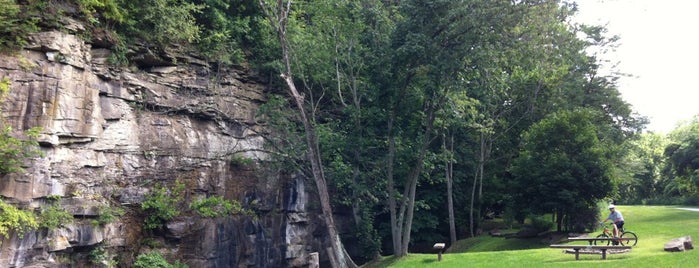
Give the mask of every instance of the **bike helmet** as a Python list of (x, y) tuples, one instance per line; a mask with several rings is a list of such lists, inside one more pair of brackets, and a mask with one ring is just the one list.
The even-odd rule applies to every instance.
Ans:
[(608, 206), (608, 210), (609, 209), (615, 208), (615, 206), (616, 205), (612, 204)]

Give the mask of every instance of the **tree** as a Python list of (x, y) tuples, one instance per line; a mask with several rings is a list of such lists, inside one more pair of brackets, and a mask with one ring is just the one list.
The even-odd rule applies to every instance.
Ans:
[(282, 49), (282, 58), (283, 68), (281, 76), (286, 85), (298, 111), (298, 114), (304, 127), (306, 142), (308, 151), (307, 155), (311, 165), (312, 175), (318, 191), (321, 207), (331, 246), (329, 253), (330, 264), (334, 267), (357, 267), (344, 249), (334, 222), (332, 209), (326, 180), (322, 164), (320, 151), (316, 129), (311, 120), (305, 106), (305, 98), (300, 93), (296, 86), (292, 72), (292, 67), (291, 63), (292, 51), (287, 34), (287, 27), (290, 17), (292, 0), (278, 0), (275, 2), (268, 2), (260, 0), (260, 5), (263, 9), (273, 28), (276, 33)]
[(560, 111), (550, 115), (541, 121), (535, 124), (523, 135), (523, 149), (515, 160), (512, 171), (516, 181), (511, 190), (515, 193), (513, 206), (521, 210), (527, 209), (536, 214), (552, 213), (556, 216), (557, 230), (561, 232), (564, 218), (573, 215), (581, 208), (596, 207), (597, 202), (612, 192), (612, 185), (609, 160), (605, 158), (605, 148), (598, 138), (597, 129), (593, 123), (593, 112), (586, 110), (576, 110), (572, 111)]
[(668, 163), (673, 176), (672, 181), (668, 186), (672, 187), (665, 190), (673, 190), (677, 193), (699, 194), (699, 116), (695, 116), (692, 121), (678, 128), (670, 133), (670, 143), (666, 148), (664, 153), (667, 158)]
[(664, 151), (669, 141), (665, 136), (657, 133), (644, 133), (626, 141), (622, 146), (623, 150), (622, 157), (617, 166), (615, 173), (617, 180), (619, 191), (618, 201), (625, 204), (640, 204), (643, 200), (647, 200), (662, 196), (663, 192), (661, 180), (666, 164), (666, 159), (664, 155)]
[[(444, 0), (430, 1), (401, 1), (400, 10), (403, 20), (398, 22), (391, 43), (392, 54), (386, 65), (391, 66), (385, 77), (379, 78), (386, 93), (384, 102), (387, 106), (386, 131), (387, 149), (386, 170), (388, 202), (394, 255), (400, 257), (407, 255), (412, 233), (417, 191), (417, 187), (431, 152), (431, 146), (437, 136), (435, 132), (435, 123), (437, 116), (447, 103), (452, 93), (465, 90), (467, 82), (462, 75), (467, 63), (466, 58), (472, 47), (477, 46), (482, 33), (489, 31), (494, 26), (481, 21), (484, 17), (495, 15), (486, 11), (497, 10), (488, 1), (467, 3)], [(406, 170), (401, 171), (404, 179), (400, 181), (396, 180), (396, 169), (402, 161)], [(402, 181), (402, 194), (396, 188)]]

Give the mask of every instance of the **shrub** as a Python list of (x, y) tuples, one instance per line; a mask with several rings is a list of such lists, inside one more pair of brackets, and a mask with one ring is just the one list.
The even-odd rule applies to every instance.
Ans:
[(242, 207), (240, 203), (236, 201), (231, 202), (222, 198), (223, 197), (214, 196), (195, 201), (191, 203), (190, 207), (203, 217), (207, 217), (211, 218), (218, 217), (224, 217), (242, 210)]
[(183, 196), (185, 185), (177, 181), (176, 184), (172, 192), (168, 191), (164, 186), (156, 186), (151, 194), (147, 196), (146, 200), (141, 205), (142, 209), (146, 211), (148, 215), (145, 220), (145, 227), (148, 229), (153, 229), (160, 228), (163, 223), (181, 214), (180, 213), (179, 205), (183, 200)]
[(122, 7), (124, 19), (122, 25), (125, 29), (123, 35), (128, 36), (135, 35), (147, 41), (162, 47), (168, 44), (192, 42), (198, 39), (200, 30), (194, 18), (194, 14), (200, 12), (203, 7), (188, 1), (170, 0), (118, 0), (119, 7)]
[(60, 197), (54, 196), (50, 196), (46, 199), (53, 204), (51, 204), (43, 208), (40, 214), (39, 219), (39, 226), (51, 230), (62, 226), (73, 221), (73, 215), (63, 210), (60, 206)]
[(139, 254), (135, 263), (134, 264), (134, 268), (184, 268), (188, 267), (188, 266), (177, 261), (173, 264), (168, 263), (166, 259), (158, 252), (151, 252), (144, 254)]
[(28, 136), (28, 140), (24, 140), (16, 138), (11, 135), (13, 131), (11, 127), (7, 126), (0, 130), (0, 175), (15, 172), (20, 172), (24, 170), (21, 167), (25, 158), (35, 156), (41, 156), (44, 154), (39, 150), (33, 148), (39, 144), (36, 140), (39, 134), (39, 128), (33, 128), (24, 133)]
[(595, 230), (598, 226), (600, 211), (600, 207), (596, 206), (585, 206), (581, 205), (574, 209), (575, 213), (571, 213), (565, 219), (564, 223), (566, 230), (577, 232), (584, 232), (588, 230), (591, 231)]
[(29, 211), (25, 211), (18, 208), (12, 205), (7, 203), (0, 199), (0, 235), (4, 236), (5, 238), (9, 237), (10, 231), (16, 231), (20, 237), (27, 232), (34, 229), (40, 227), (33, 213)]
[(533, 228), (538, 232), (542, 232), (550, 230), (554, 225), (554, 223), (549, 219), (545, 216), (532, 216), (531, 219), (532, 228)]
[(117, 267), (117, 261), (112, 258), (107, 250), (105, 250), (104, 246), (100, 244), (100, 245), (91, 250), (88, 255), (88, 258), (90, 262), (100, 267)]
[(94, 220), (92, 222), (93, 225), (104, 225), (113, 222), (118, 218), (124, 215), (124, 210), (118, 207), (112, 207), (108, 205), (103, 205), (98, 208), (99, 212), (99, 216)]
[(36, 26), (38, 19), (31, 15), (31, 13), (23, 10), (21, 6), (17, 4), (15, 0), (0, 0), (0, 52), (8, 52), (19, 49), (24, 45), (29, 34), (33, 32), (37, 31), (38, 27)]
[(231, 157), (230, 160), (231, 165), (239, 167), (246, 166), (248, 166), (254, 163), (255, 162), (253, 159), (243, 156), (239, 155), (235, 155)]

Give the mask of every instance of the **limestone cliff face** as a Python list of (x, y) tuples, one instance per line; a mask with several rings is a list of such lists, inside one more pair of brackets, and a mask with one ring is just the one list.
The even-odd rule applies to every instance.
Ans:
[[(255, 120), (257, 107), (265, 101), (263, 86), (244, 70), (211, 68), (207, 63), (191, 55), (172, 53), (153, 53), (145, 49), (131, 52), (140, 67), (120, 68), (107, 65), (110, 49), (95, 47), (79, 37), (79, 28), (72, 31), (48, 31), (35, 34), (30, 44), (17, 55), (0, 55), (0, 77), (9, 79), (12, 89), (2, 105), (3, 121), (18, 132), (33, 127), (41, 127), (40, 145), (45, 156), (27, 161), (25, 172), (0, 176), (0, 194), (6, 201), (22, 208), (38, 211), (47, 204), (47, 197), (60, 197), (60, 207), (74, 216), (74, 220), (52, 230), (42, 228), (24, 235), (3, 238), (0, 250), (0, 267), (92, 267), (117, 263), (122, 267), (129, 267), (139, 253), (157, 250), (171, 260), (180, 260), (192, 267), (272, 267), (307, 266), (310, 253), (320, 250), (320, 242), (311, 235), (322, 236), (322, 229), (313, 224), (315, 216), (307, 212), (306, 186), (302, 177), (283, 176), (278, 172), (262, 172), (257, 163), (266, 157), (262, 152), (264, 130)], [(223, 218), (203, 219), (192, 213), (186, 213), (168, 222), (162, 230), (150, 231), (144, 229), (141, 204), (156, 185), (173, 186), (175, 181), (185, 184), (184, 200), (189, 201), (208, 196), (221, 196), (229, 200), (238, 200), (257, 216), (240, 215)], [(126, 213), (114, 221), (104, 224), (93, 223), (106, 209), (121, 208)]]

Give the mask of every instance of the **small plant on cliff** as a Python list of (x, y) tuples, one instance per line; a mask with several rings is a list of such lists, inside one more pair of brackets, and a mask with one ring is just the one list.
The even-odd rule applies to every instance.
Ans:
[(92, 220), (92, 224), (96, 226), (100, 225), (104, 225), (113, 222), (124, 214), (124, 210), (118, 207), (114, 207), (107, 205), (102, 205), (98, 207), (99, 215), (96, 219)]
[(155, 252), (151, 252), (143, 254), (139, 254), (135, 263), (134, 264), (134, 268), (188, 268), (189, 266), (178, 261), (173, 264), (168, 263), (166, 259), (158, 252), (153, 251)]
[(60, 206), (60, 196), (49, 196), (46, 198), (51, 204), (43, 208), (40, 214), (39, 219), (39, 226), (51, 230), (62, 226), (73, 221), (73, 215), (63, 210)]
[[(22, 166), (25, 158), (36, 156), (43, 156), (43, 153), (39, 150), (35, 149), (38, 144), (36, 138), (38, 137), (40, 129), (38, 128), (33, 128), (25, 132), (27, 139), (19, 139), (12, 136), (13, 130), (10, 126), (6, 126), (0, 129), (0, 175), (15, 172), (19, 172), (23, 171)], [(0, 121), (0, 127), (2, 124)]]
[(10, 88), (11, 82), (9, 78), (6, 77), (1, 80), (0, 81), (0, 98), (1, 100), (3, 95), (4, 96), (8, 93)]
[(91, 250), (88, 255), (90, 262), (101, 267), (117, 267), (118, 262), (112, 257), (102, 244)]
[(240, 203), (236, 201), (229, 201), (217, 196), (214, 196), (198, 200), (193, 201), (190, 205), (190, 207), (203, 217), (215, 218), (216, 217), (224, 217), (230, 215), (234, 213), (238, 213), (242, 211), (242, 207)]
[(36, 229), (39, 225), (36, 218), (32, 212), (19, 209), (12, 205), (7, 203), (0, 199), (0, 235), (8, 239), (11, 231), (16, 231), (20, 237), (27, 232), (31, 230)]
[(179, 206), (184, 199), (183, 196), (185, 185), (177, 180), (172, 191), (168, 191), (168, 189), (160, 185), (154, 187), (152, 193), (147, 196), (145, 201), (141, 205), (141, 207), (148, 215), (145, 220), (145, 227), (148, 229), (153, 229), (160, 228), (163, 224), (165, 222), (181, 214)]
[(230, 163), (231, 165), (240, 167), (241, 166), (247, 166), (253, 164), (255, 161), (252, 159), (251, 158), (239, 155), (235, 155), (230, 158)]

